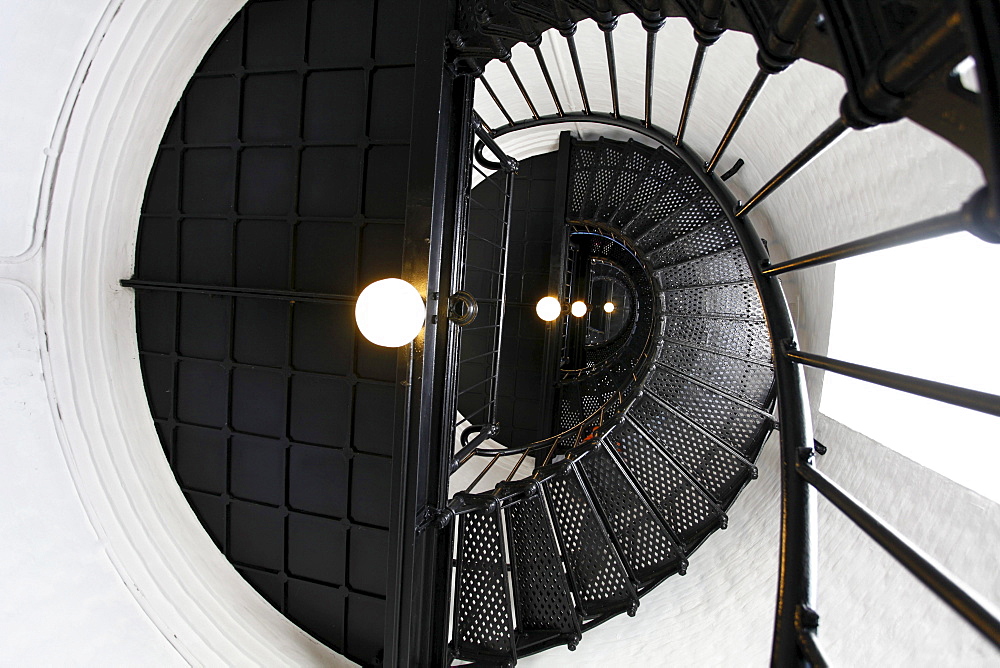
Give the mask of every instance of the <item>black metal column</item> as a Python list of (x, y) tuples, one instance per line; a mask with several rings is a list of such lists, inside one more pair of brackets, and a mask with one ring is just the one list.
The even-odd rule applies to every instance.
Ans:
[(445, 36), (452, 27), (455, 8), (453, 1), (421, 0), (414, 84), (417, 91), (412, 112), (412, 141), (408, 177), (403, 278), (413, 283), (427, 298), (428, 318), (424, 334), (399, 353), (397, 405), (404, 422), (393, 470), (392, 517), (384, 665), (396, 666), (446, 666), (451, 534), (447, 531), (415, 531), (426, 508), (439, 508), (446, 504), (451, 446), (441, 442), (443, 409), (457, 379), (444, 375), (447, 356), (447, 308), (452, 269), (451, 261), (457, 188), (462, 188), (461, 151), (470, 123), (472, 82), (463, 78), (455, 79), (445, 66)]

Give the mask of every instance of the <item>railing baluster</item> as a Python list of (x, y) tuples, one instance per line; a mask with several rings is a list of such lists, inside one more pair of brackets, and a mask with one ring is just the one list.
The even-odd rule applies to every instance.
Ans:
[(771, 266), (765, 267), (761, 271), (766, 275), (778, 275), (789, 271), (817, 266), (890, 248), (967, 230), (969, 225), (967, 212), (963, 209), (926, 220), (812, 253)]
[(681, 146), (691, 106), (698, 82), (705, 55), (707, 49), (707, 45), (699, 43), (695, 53), (693, 61), (687, 89), (677, 132), (675, 139), (675, 145)]
[(557, 110), (557, 115), (561, 117), (565, 114), (548, 67), (540, 48), (542, 36), (539, 36), (538, 40), (530, 45), (533, 51), (550, 94)]
[(724, 152), (728, 147), (754, 101), (771, 73), (761, 69), (754, 78), (714, 154), (705, 167), (706, 173), (712, 173), (715, 169)]
[(840, 118), (829, 126), (751, 197), (749, 201), (735, 212), (736, 217), (744, 215), (783, 184), (800, 169), (810, 162), (833, 144), (849, 128), (844, 119)]
[(532, 118), (537, 119), (539, 118), (539, 114), (524, 85), (513, 64), (512, 60), (508, 58), (505, 62), (505, 64), (522, 96), (529, 108)]
[(983, 392), (878, 369), (809, 353), (794, 351), (787, 351), (787, 358), (800, 364), (817, 368), (900, 391), (988, 414), (1000, 417), (1000, 396)]
[(613, 116), (617, 118), (620, 117), (620, 106), (616, 59), (613, 36), (617, 21), (610, 23), (610, 27), (604, 27), (608, 24), (601, 24), (600, 26), (604, 34), (605, 45), (613, 107)]
[(653, 83), (656, 40), (657, 31), (647, 30), (645, 72), (645, 92), (644, 115), (644, 123), (647, 128), (651, 126), (653, 102)]
[(485, 77), (485, 75), (482, 75), (478, 78), (491, 97), (502, 114), (506, 119), (510, 125), (514, 125), (514, 120), (508, 112)]
[(485, 467), (466, 489), (466, 493), (470, 493), (491, 468), (493, 467), (500, 458), (500, 455), (495, 455), (492, 459), (489, 464)]
[(590, 115), (591, 109), (578, 52), (575, 41), (576, 24), (572, 24), (572, 28), (560, 31), (567, 41), (576, 79), (579, 87), (585, 114)]
[(798, 474), (818, 491), (893, 557), (995, 645), (1000, 646), (1000, 613), (988, 602), (968, 589), (946, 570), (833, 481), (812, 466), (801, 462), (795, 465)]

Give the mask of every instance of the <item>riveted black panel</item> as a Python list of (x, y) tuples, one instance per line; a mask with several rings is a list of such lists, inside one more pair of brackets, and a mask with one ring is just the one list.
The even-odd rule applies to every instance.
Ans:
[(252, 0), (238, 13), (203, 60), (174, 113), (151, 172), (140, 219), (135, 279), (149, 283), (136, 289), (140, 360), (154, 421), (178, 483), (218, 547), (262, 596), (319, 640), (365, 665), (380, 660), (384, 637), (391, 469), (398, 429), (395, 350), (372, 346), (356, 332), (352, 299), (369, 281), (401, 275), (413, 84), (415, 4), (399, 0)]

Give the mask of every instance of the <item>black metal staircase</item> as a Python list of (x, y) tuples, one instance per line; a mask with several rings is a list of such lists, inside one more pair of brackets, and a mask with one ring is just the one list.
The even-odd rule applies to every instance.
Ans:
[[(756, 473), (754, 461), (773, 427), (774, 383), (761, 304), (737, 238), (718, 203), (683, 162), (670, 152), (637, 143), (602, 139), (596, 142), (571, 141), (566, 223), (575, 234), (591, 239), (590, 256), (613, 257), (632, 273), (638, 300), (636, 319), (626, 339), (610, 358), (564, 380), (560, 394), (560, 426), (573, 437), (533, 445), (538, 464), (528, 477), (499, 483), (493, 490), (456, 494), (449, 507), (458, 525), (452, 648), (457, 659), (486, 664), (514, 664), (518, 656), (561, 643), (575, 649), (583, 630), (623, 612), (634, 616), (641, 597), (669, 575), (686, 573), (689, 557), (711, 533), (728, 525), (726, 510)], [(523, 455), (526, 449), (484, 450), (477, 454), (497, 456)]]

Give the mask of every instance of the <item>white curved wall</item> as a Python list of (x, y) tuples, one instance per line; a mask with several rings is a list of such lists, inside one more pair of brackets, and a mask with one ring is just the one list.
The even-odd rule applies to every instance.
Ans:
[[(6, 473), (0, 496), (7, 511), (0, 525), (4, 571), (11, 580), (0, 607), (0, 663), (337, 665), (345, 663), (279, 615), (240, 578), (211, 543), (178, 490), (154, 434), (139, 377), (131, 296), (116, 283), (131, 272), (135, 227), (145, 181), (166, 119), (202, 55), (242, 0), (50, 0), (25, 3), (3, 0), (5, 20), (0, 26), (0, 117), (5, 149), (0, 176), (0, 407), (0, 468)], [(587, 636), (576, 654), (557, 651), (524, 661), (524, 665), (598, 665), (625, 660), (637, 665), (760, 665), (766, 661), (775, 588), (777, 519), (775, 446), (771, 443), (761, 458), (761, 478), (733, 508), (731, 528), (712, 539), (694, 558), (689, 576), (673, 579), (644, 601), (636, 620), (617, 619)], [(979, 664), (991, 658), (971, 633), (859, 542), (853, 530), (823, 515), (825, 565), (818, 598), (832, 657), (846, 664)], [(761, 207), (756, 219), (779, 257), (850, 238), (869, 225), (891, 227), (934, 205), (947, 209), (966, 195), (953, 180), (954, 161), (922, 172), (880, 218), (868, 214), (883, 207), (881, 189), (855, 190), (861, 175), (898, 185), (912, 154), (938, 156), (919, 129), (900, 122), (867, 143), (850, 136), (821, 158), (838, 166), (835, 171), (805, 171)], [(982, 542), (1000, 535), (996, 507), (874, 445), (832, 451), (823, 467), (850, 469), (850, 485), (916, 535), (945, 527), (923, 544), (995, 600), (1000, 597), (997, 573), (988, 572)], [(842, 89), (833, 74), (798, 64), (768, 86), (723, 163), (742, 157), (749, 163), (731, 183), (749, 193), (830, 120)], [(702, 153), (711, 151), (753, 71), (726, 56), (753, 49), (745, 35), (728, 35), (710, 52), (687, 140)], [(660, 40), (656, 123), (673, 128), (692, 47), (688, 27), (672, 22)], [(800, 327), (812, 350), (824, 351), (829, 321), (832, 270), (818, 270), (797, 285)], [(634, 21), (623, 19), (621, 67), (623, 91), (640, 89), (641, 47), (626, 45), (626, 32), (643, 37)], [(586, 23), (578, 36), (591, 68), (603, 64), (600, 34)], [(880, 584), (904, 595), (882, 617)], [(788, 92), (804, 79), (823, 84), (808, 100)], [(900, 156), (874, 173), (867, 156), (872, 150)], [(547, 96), (539, 78), (522, 69), (537, 101)], [(921, 193), (954, 185), (953, 197), (928, 199)], [(770, 132), (770, 114), (783, 119), (779, 133)], [(591, 91), (595, 109), (602, 93)], [(508, 86), (498, 74), (494, 86)]]

